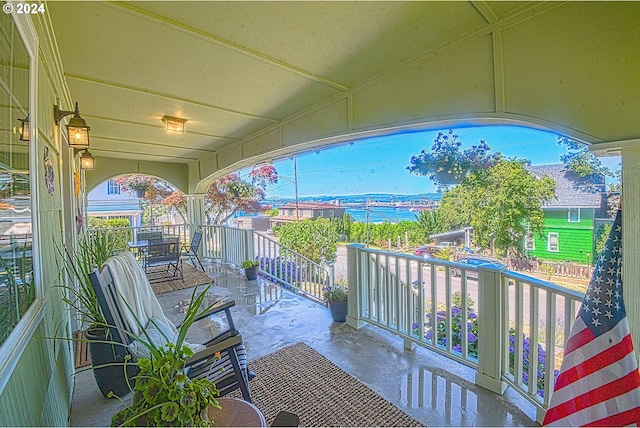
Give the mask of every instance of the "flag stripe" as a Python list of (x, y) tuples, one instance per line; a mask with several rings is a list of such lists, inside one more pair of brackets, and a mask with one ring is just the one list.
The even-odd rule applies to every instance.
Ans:
[(636, 407), (614, 415), (608, 415), (600, 420), (596, 421), (583, 425), (584, 426), (593, 426), (597, 427), (604, 426), (626, 426), (639, 423), (640, 421), (640, 408)]
[(635, 389), (640, 382), (637, 370), (598, 388), (581, 395), (576, 396), (573, 400), (559, 405), (548, 410), (545, 419), (549, 418), (550, 421), (554, 421), (589, 407), (596, 403), (602, 402), (629, 391)]
[(558, 378), (556, 385), (556, 389), (560, 389), (580, 379), (616, 362), (633, 351), (633, 344), (629, 333), (623, 340), (582, 363), (567, 370)]
[[(637, 361), (634, 354), (628, 354), (618, 362), (606, 367), (606, 369), (581, 378), (573, 383), (561, 389), (557, 389), (554, 393), (554, 402), (559, 404), (573, 399), (577, 393), (582, 393), (601, 386), (620, 377), (637, 370)], [(562, 373), (560, 377), (564, 375)], [(557, 381), (560, 382), (560, 378)]]
[[(619, 414), (633, 415), (640, 411), (637, 404), (640, 399), (640, 387), (637, 388), (627, 393), (595, 405), (552, 422), (544, 425), (565, 427), (572, 426), (586, 426), (593, 423), (599, 426), (608, 426), (608, 418), (615, 417)], [(631, 424), (635, 421), (631, 420), (627, 425)], [(621, 420), (625, 416), (620, 416)]]
[(566, 346), (565, 355), (567, 355), (583, 346), (592, 340), (594, 337), (593, 333), (589, 330), (582, 319), (579, 316), (574, 324), (573, 329), (580, 325), (582, 326), (582, 330), (579, 331), (574, 334), (572, 330), (572, 332)]

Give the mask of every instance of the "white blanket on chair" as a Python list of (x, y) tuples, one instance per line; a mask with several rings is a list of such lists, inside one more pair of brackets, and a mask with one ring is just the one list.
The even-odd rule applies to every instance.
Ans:
[(151, 318), (160, 320), (169, 326), (175, 333), (176, 329), (174, 325), (165, 315), (156, 297), (144, 271), (139, 265), (132, 253), (125, 251), (109, 258), (105, 263), (110, 270), (118, 297), (118, 305), (127, 323), (131, 333), (139, 337)]

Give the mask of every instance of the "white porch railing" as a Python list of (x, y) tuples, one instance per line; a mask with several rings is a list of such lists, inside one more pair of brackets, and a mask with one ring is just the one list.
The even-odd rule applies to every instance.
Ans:
[(357, 328), (369, 323), (392, 332), (404, 338), (406, 347), (423, 346), (476, 369), (476, 384), (502, 394), (507, 386), (511, 386), (536, 406), (538, 423), (542, 421), (571, 326), (583, 294), (514, 272), (487, 267), (472, 268), (468, 265), (370, 249), (357, 245), (348, 245), (349, 312), (347, 322)]
[(333, 268), (323, 266), (280, 244), (277, 240), (261, 234), (256, 234), (256, 251), (260, 265), (259, 271), (266, 277), (279, 283), (298, 294), (319, 302), (323, 302), (323, 288), (333, 284)]
[(166, 225), (156, 226), (126, 227), (100, 228), (89, 228), (87, 232), (89, 238), (90, 238), (99, 233), (107, 233), (111, 234), (117, 238), (118, 242), (122, 244), (122, 248), (126, 248), (126, 243), (137, 241), (141, 239), (145, 239), (143, 235), (150, 233), (160, 233), (166, 236), (174, 236), (178, 237), (181, 244), (189, 244), (191, 237), (189, 225)]
[(203, 254), (204, 258), (218, 259), (224, 263), (231, 263), (239, 267), (246, 260), (259, 259), (259, 271), (261, 275), (284, 286), (285, 288), (316, 301), (322, 302), (322, 288), (329, 285), (333, 284), (333, 269), (321, 265), (282, 245), (276, 240), (264, 235), (255, 233), (253, 229), (241, 229), (224, 226), (210, 225), (201, 227), (203, 231)]

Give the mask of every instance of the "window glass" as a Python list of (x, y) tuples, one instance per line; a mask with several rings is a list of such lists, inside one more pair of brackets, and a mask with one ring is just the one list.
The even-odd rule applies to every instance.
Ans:
[(559, 251), (558, 238), (558, 233), (549, 233), (548, 238), (548, 251), (553, 252), (557, 252)]
[(568, 221), (571, 222), (579, 222), (580, 220), (580, 209), (578, 208), (569, 208)]
[(535, 244), (534, 237), (532, 233), (528, 233), (525, 237), (525, 249), (530, 251), (535, 250)]
[(120, 185), (113, 180), (114, 179), (109, 179), (107, 183), (108, 188), (107, 191), (108, 194), (120, 194), (121, 190)]
[(29, 159), (29, 142), (21, 140), (22, 121), (28, 117), (30, 56), (26, 48), (11, 16), (7, 14), (0, 14), (0, 345), (4, 342), (35, 299), (35, 292), (32, 283), (32, 228)]

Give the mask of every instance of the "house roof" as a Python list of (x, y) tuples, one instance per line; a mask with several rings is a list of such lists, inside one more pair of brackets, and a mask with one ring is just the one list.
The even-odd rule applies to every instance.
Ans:
[(538, 165), (528, 167), (528, 170), (536, 176), (540, 178), (547, 176), (553, 179), (556, 183), (556, 197), (550, 202), (543, 206), (547, 208), (601, 208), (603, 201), (603, 196), (605, 192), (605, 184), (604, 176), (600, 175), (593, 177), (581, 177), (571, 171), (563, 164), (552, 164), (548, 165)]

